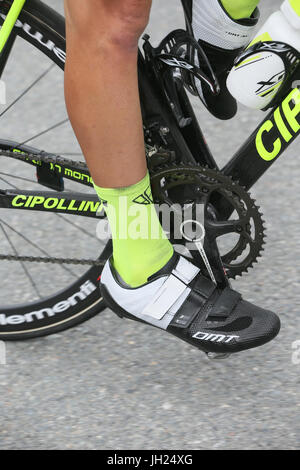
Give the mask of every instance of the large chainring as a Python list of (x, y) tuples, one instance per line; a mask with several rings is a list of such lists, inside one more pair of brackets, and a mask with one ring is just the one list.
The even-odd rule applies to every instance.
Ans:
[[(222, 263), (228, 278), (233, 279), (243, 274), (257, 262), (262, 253), (265, 242), (265, 232), (264, 223), (260, 209), (247, 191), (231, 178), (216, 170), (196, 165), (182, 164), (167, 165), (158, 168), (152, 173), (151, 179), (154, 202), (158, 204), (179, 205), (183, 208), (188, 204), (202, 204), (205, 208), (205, 218), (204, 222), (206, 237), (213, 238), (216, 242), (219, 250)], [(226, 198), (226, 204), (230, 206), (231, 215), (229, 219), (224, 219), (214, 208), (213, 202), (220, 198)], [(221, 239), (226, 236), (225, 248), (222, 244)], [(174, 244), (172, 233), (170, 238)]]

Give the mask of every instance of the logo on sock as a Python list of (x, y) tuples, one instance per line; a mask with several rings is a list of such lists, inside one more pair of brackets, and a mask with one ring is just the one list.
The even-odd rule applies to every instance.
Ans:
[(153, 202), (152, 192), (150, 186), (144, 191), (144, 192), (132, 201), (133, 202), (137, 204), (144, 205), (148, 205), (153, 204), (154, 200)]

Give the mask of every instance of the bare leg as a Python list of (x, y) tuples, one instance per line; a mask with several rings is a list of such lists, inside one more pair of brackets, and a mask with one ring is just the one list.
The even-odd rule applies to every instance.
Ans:
[(66, 102), (71, 122), (86, 159), (94, 181), (99, 186), (113, 188), (128, 186), (140, 181), (147, 174), (137, 78), (137, 55), (138, 39), (147, 25), (152, 0), (65, 0), (67, 39), (67, 60), (65, 74), (65, 88)]
[[(65, 92), (67, 106), (71, 122), (88, 164), (98, 196), (106, 202), (106, 212), (113, 235), (113, 259), (114, 267), (125, 282), (133, 287), (139, 286), (147, 282), (148, 278), (165, 266), (173, 254), (173, 248), (163, 231), (151, 200), (151, 191), (146, 162), (138, 86), (137, 67), (138, 40), (148, 22), (152, 0), (65, 0), (67, 31), (67, 59), (65, 79)], [(142, 215), (143, 236), (133, 237), (127, 230), (133, 220), (130, 211), (134, 212), (143, 208)], [(126, 236), (121, 236), (121, 225), (126, 222)], [(124, 211), (122, 203), (125, 200), (128, 213)]]

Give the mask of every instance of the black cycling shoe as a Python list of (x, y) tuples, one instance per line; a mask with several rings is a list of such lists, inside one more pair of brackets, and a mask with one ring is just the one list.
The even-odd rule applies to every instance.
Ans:
[[(182, 0), (182, 4), (185, 12), (186, 22), (188, 32), (197, 40), (204, 51), (214, 71), (219, 83), (221, 91), (218, 95), (213, 95), (208, 85), (195, 78), (190, 74), (188, 80), (188, 84), (199, 97), (208, 110), (216, 117), (223, 120), (227, 120), (233, 118), (237, 111), (237, 102), (228, 91), (226, 84), (228, 75), (234, 64), (235, 59), (250, 41), (259, 19), (259, 9), (255, 10), (251, 18), (235, 21), (226, 12), (218, 0), (213, 0), (209, 2), (201, 2), (201, 0)], [(209, 75), (206, 64), (191, 47), (189, 59), (201, 67), (203, 71)], [(223, 25), (222, 31), (216, 32), (219, 25)], [(202, 8), (204, 17), (200, 25), (198, 21), (202, 16)], [(205, 18), (209, 18), (211, 24), (206, 24)], [(211, 33), (204, 28), (211, 28)]]
[(101, 276), (101, 293), (108, 307), (119, 316), (148, 324), (164, 330), (189, 343), (206, 353), (229, 354), (260, 346), (270, 341), (277, 336), (280, 330), (280, 320), (275, 314), (242, 300), (241, 295), (229, 288), (222, 291), (216, 288), (215, 284), (201, 274), (200, 270), (184, 257), (174, 254), (169, 263), (159, 272), (150, 278), (148, 283), (138, 288), (131, 288), (122, 281), (114, 269), (111, 260), (107, 261)]

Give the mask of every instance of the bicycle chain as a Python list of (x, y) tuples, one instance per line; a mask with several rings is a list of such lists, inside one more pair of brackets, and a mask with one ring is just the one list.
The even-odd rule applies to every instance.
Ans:
[(36, 257), (21, 256), (9, 255), (0, 255), (0, 261), (8, 261), (29, 262), (33, 263), (35, 262), (49, 264), (57, 264), (76, 265), (99, 266), (104, 266), (105, 262), (100, 260), (82, 259), (70, 259), (58, 258)]
[[(1, 150), (0, 155), (17, 159), (21, 161), (33, 162), (40, 161), (47, 164), (62, 165), (66, 165), (71, 166), (77, 169), (89, 171), (85, 162), (81, 162), (72, 160), (59, 156), (42, 152), (38, 154), (8, 151)], [(55, 258), (45, 257), (32, 257), (26, 256), (6, 255), (0, 254), (0, 261), (12, 261), (34, 263), (57, 264), (96, 266), (103, 266), (105, 261), (86, 259)]]
[(43, 163), (49, 164), (60, 165), (67, 165), (73, 167), (77, 169), (84, 170), (88, 171), (88, 165), (84, 162), (76, 161), (72, 160), (53, 154), (48, 153), (43, 151), (38, 154), (29, 153), (21, 152), (17, 152), (1, 150), (0, 155), (16, 159), (22, 161), (27, 161), (32, 162), (39, 161)]

